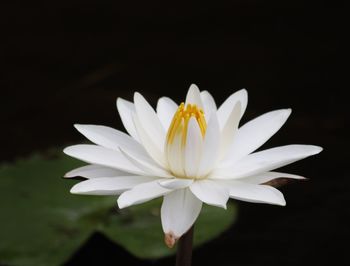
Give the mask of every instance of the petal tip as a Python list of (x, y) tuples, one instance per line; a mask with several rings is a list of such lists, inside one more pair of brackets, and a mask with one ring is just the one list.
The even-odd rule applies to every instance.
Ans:
[(286, 206), (286, 201), (282, 193), (281, 192), (282, 196), (281, 194), (282, 197), (278, 200), (280, 201), (276, 202), (277, 205), (285, 207), (283, 206)]
[[(297, 175), (296, 176), (295, 174), (294, 179), (304, 181), (306, 181), (310, 179), (303, 176)], [(286, 178), (288, 178), (287, 176)], [(283, 176), (282, 177), (283, 179)]]
[(119, 97), (116, 99), (116, 103), (117, 107), (121, 105), (121, 103), (122, 105), (124, 101), (125, 103), (125, 100), (123, 98)]
[(292, 112), (292, 108), (287, 108), (286, 111), (286, 115), (289, 116)]
[(70, 189), (70, 193), (73, 194), (80, 194), (84, 191), (81, 191), (81, 190), (77, 188), (77, 186), (79, 183), (78, 184), (74, 186)]
[(191, 90), (192, 89), (198, 89), (199, 90), (198, 86), (195, 84), (193, 83), (191, 84), (189, 89)]
[(248, 92), (246, 88), (242, 88), (240, 91), (243, 93), (248, 95)]
[(164, 235), (164, 241), (167, 247), (169, 248), (173, 248), (178, 238), (177, 238), (173, 232), (169, 232)]
[(145, 99), (144, 98), (140, 93), (136, 91), (134, 94), (134, 102), (141, 100)]
[(156, 182), (162, 187), (166, 188), (166, 183), (165, 185), (164, 180), (161, 179)]
[(123, 198), (119, 197), (117, 201), (117, 206), (118, 204), (119, 209), (121, 209), (125, 208), (129, 206), (124, 200), (123, 202)]
[(63, 177), (64, 178), (71, 178), (75, 176), (70, 173), (73, 171), (70, 171), (66, 173)]
[(199, 87), (195, 84), (191, 84), (189, 88), (187, 93), (187, 97), (185, 98), (187, 98), (193, 95), (199, 95), (200, 93)]
[(247, 99), (248, 97), (248, 92), (246, 88), (243, 88), (239, 90), (235, 93), (241, 94), (240, 95), (244, 98), (242, 99)]
[(77, 144), (79, 145), (75, 145), (69, 146), (63, 149), (63, 153), (64, 153), (69, 156), (73, 157), (75, 156), (72, 156), (78, 147), (79, 149), (79, 147), (83, 145), (81, 144)]
[(310, 155), (316, 155), (323, 151), (323, 148), (319, 146), (314, 145), (310, 145), (311, 151), (310, 150)]
[(67, 147), (63, 149), (63, 153), (67, 155), (71, 155), (69, 153), (71, 149), (70, 147)]
[(84, 125), (82, 124), (75, 123), (74, 125), (73, 123), (74, 128), (81, 133), (83, 133), (80, 131), (84, 130)]
[(317, 154), (323, 151), (323, 148), (319, 146), (315, 146), (316, 150), (315, 148), (315, 154)]
[(116, 100), (116, 106), (119, 114), (122, 109), (123, 107), (123, 105), (126, 100), (125, 100), (122, 98), (118, 97)]

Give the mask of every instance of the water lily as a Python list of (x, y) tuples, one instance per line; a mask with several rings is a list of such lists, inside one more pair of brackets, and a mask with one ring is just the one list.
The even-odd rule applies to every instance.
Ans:
[(97, 195), (119, 195), (118, 202), (119, 209), (148, 201), (158, 197), (164, 197), (161, 209), (161, 218), (166, 244), (170, 247), (193, 225), (201, 210), (203, 202), (210, 205), (225, 208), (229, 198), (248, 202), (274, 204), (284, 206), (286, 203), (282, 193), (275, 188), (265, 184), (279, 177), (298, 179), (304, 179), (302, 176), (271, 171), (278, 168), (321, 152), (321, 147), (310, 145), (288, 145), (255, 152), (260, 147), (281, 128), (291, 113), (291, 109), (284, 109), (268, 112), (239, 127), (240, 120), (246, 109), (248, 100), (247, 91), (243, 89), (234, 93), (218, 108), (212, 96), (206, 91), (200, 92), (196, 85), (191, 85), (184, 103), (177, 105), (172, 99), (165, 97), (160, 98), (155, 111), (142, 95), (136, 92), (134, 96), (134, 103), (120, 98), (116, 102), (121, 119), (128, 134), (109, 127), (94, 125), (75, 125), (76, 129), (94, 144), (84, 144), (67, 147), (63, 152), (90, 164), (66, 173), (66, 177), (80, 176), (88, 179), (73, 186), (70, 193)]

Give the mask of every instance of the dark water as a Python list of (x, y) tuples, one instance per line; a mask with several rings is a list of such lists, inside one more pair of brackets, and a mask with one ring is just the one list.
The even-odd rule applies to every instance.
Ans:
[[(115, 107), (115, 99), (120, 96), (131, 100), (133, 91), (138, 90), (154, 105), (158, 97), (168, 95), (179, 101), (183, 99), (189, 85), (194, 82), (202, 89), (208, 89), (220, 103), (232, 92), (244, 87), (248, 89), (250, 99), (244, 121), (273, 109), (292, 107), (293, 113), (287, 124), (264, 147), (296, 143), (317, 144), (325, 149), (320, 155), (287, 167), (285, 171), (305, 175), (311, 179), (307, 182), (293, 183), (282, 188), (287, 200), (287, 206), (283, 208), (271, 206), (241, 203), (239, 220), (228, 232), (194, 252), (194, 265), (333, 265), (336, 260), (341, 262), (336, 265), (346, 265), (349, 233), (349, 191), (350, 179), (347, 173), (349, 140), (348, 135), (349, 118), (346, 76), (342, 49), (345, 30), (345, 11), (342, 2), (310, 4), (295, 1), (285, 2), (234, 1), (230, 4), (217, 4), (213, 6), (203, 3), (196, 5), (160, 2), (152, 6), (147, 3), (128, 3), (116, 1), (78, 1), (66, 3), (50, 1), (36, 6), (30, 2), (1, 4), (1, 72), (0, 77), (1, 99), (1, 125), (3, 140), (0, 156), (1, 160), (10, 161), (50, 147), (78, 142), (83, 139), (72, 127), (73, 122), (101, 124), (122, 128)], [(71, 260), (68, 265), (96, 264), (103, 259), (105, 265), (173, 265), (174, 258), (153, 262), (140, 262), (100, 235), (95, 235)]]

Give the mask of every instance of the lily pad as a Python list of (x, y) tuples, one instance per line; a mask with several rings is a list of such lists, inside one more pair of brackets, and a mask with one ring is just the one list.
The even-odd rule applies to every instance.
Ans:
[[(161, 198), (141, 205), (134, 206), (127, 209), (123, 209), (116, 215), (110, 215), (103, 225), (98, 229), (112, 240), (127, 248), (126, 249), (131, 253), (141, 258), (151, 259), (158, 258), (176, 253), (176, 248), (170, 249), (164, 244), (164, 236), (161, 225), (160, 214)], [(236, 212), (234, 204), (230, 203), (226, 211), (220, 208), (204, 205), (200, 215), (195, 224), (194, 245), (195, 247), (216, 237), (230, 226), (234, 220)]]
[[(113, 241), (123, 246), (131, 253), (142, 258), (156, 259), (174, 253), (175, 249), (169, 249), (164, 245), (159, 214), (161, 200), (155, 200), (148, 203), (121, 210), (116, 209), (116, 197), (82, 196), (69, 194), (70, 187), (74, 185), (76, 181), (61, 179), (64, 173), (83, 164), (78, 161), (70, 158), (56, 151), (49, 156), (36, 155), (24, 160), (20, 160), (13, 164), (8, 164), (0, 166), (0, 264), (28, 266), (33, 265), (38, 266), (61, 265), (69, 259), (87, 240), (96, 231), (101, 232)], [(235, 219), (236, 209), (234, 205), (230, 203), (227, 211), (215, 207), (205, 206), (196, 224), (195, 237), (195, 245), (199, 245), (214, 238), (228, 228)]]

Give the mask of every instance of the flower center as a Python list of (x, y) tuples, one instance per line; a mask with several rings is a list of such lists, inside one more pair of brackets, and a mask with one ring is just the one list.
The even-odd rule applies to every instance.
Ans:
[(167, 133), (167, 144), (173, 143), (176, 135), (180, 132), (182, 133), (182, 144), (185, 145), (186, 143), (188, 124), (191, 117), (196, 119), (200, 129), (203, 137), (204, 137), (207, 125), (205, 119), (203, 110), (195, 105), (187, 104), (181, 103), (176, 112), (173, 118)]
[(168, 130), (167, 134), (165, 150), (167, 157), (170, 169), (176, 177), (189, 178), (195, 178), (194, 174), (186, 171), (186, 158), (185, 149), (187, 141), (188, 130), (188, 126), (192, 117), (196, 120), (198, 127), (201, 133), (202, 138), (204, 138), (207, 126), (203, 110), (194, 104), (187, 104), (181, 103), (173, 117), (172, 121)]

